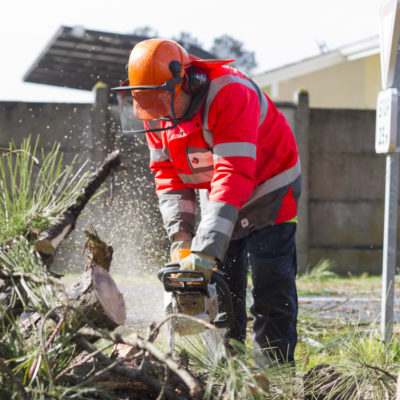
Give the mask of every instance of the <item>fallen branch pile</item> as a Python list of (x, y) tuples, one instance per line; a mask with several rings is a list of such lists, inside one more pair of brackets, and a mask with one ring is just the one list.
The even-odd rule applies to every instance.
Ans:
[(50, 266), (57, 249), (74, 228), (79, 214), (110, 173), (121, 165), (120, 153), (116, 152), (108, 156), (100, 168), (90, 176), (74, 204), (68, 207), (56, 222), (52, 224), (35, 239), (33, 235), (22, 235), (0, 246), (0, 398), (34, 399), (38, 398), (105, 398), (144, 399), (148, 398), (187, 399), (199, 398), (201, 390), (199, 384), (189, 372), (167, 354), (153, 344), (161, 329), (150, 325), (147, 337), (143, 338), (136, 334), (122, 336), (117, 329), (125, 323), (126, 315), (125, 302), (109, 272), (113, 253), (112, 247), (101, 240), (93, 226), (86, 234), (87, 240), (84, 247), (88, 250), (88, 261), (81, 276), (67, 288), (51, 271)]

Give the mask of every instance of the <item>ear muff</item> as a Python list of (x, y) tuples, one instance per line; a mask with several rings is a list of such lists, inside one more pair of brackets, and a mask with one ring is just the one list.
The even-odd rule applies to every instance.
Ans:
[(191, 94), (195, 94), (197, 93), (206, 86), (208, 85), (209, 81), (207, 75), (203, 72), (198, 70), (194, 70), (192, 69), (186, 74), (186, 78), (184, 82), (184, 89), (187, 93)]
[(182, 70), (182, 64), (178, 61), (174, 60), (169, 63), (169, 68), (173, 76), (173, 77), (177, 77), (181, 76)]

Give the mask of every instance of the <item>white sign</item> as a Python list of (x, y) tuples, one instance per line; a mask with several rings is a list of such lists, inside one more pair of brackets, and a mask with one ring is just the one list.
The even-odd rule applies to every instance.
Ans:
[(400, 0), (384, 0), (379, 9), (380, 41), (380, 51), (382, 86), (383, 89), (387, 89), (393, 85), (398, 48), (400, 31)]
[(376, 116), (375, 148), (376, 153), (390, 153), (395, 151), (397, 146), (397, 129), (398, 107), (398, 90), (395, 88), (390, 88), (378, 93)]

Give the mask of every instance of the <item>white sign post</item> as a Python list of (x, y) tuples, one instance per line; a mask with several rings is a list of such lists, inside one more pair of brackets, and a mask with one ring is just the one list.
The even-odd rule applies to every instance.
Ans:
[(400, 86), (400, 75), (399, 70), (400, 66), (399, 47), (400, 23), (400, 0), (384, 0), (380, 8), (380, 39), (382, 86), (384, 90), (378, 94), (377, 105), (375, 146), (376, 152), (386, 154), (385, 202), (382, 274), (381, 333), (387, 343), (392, 339), (394, 308), (394, 286), (397, 246), (397, 226), (398, 192), (399, 162), (398, 136), (400, 131), (399, 124), (398, 90)]

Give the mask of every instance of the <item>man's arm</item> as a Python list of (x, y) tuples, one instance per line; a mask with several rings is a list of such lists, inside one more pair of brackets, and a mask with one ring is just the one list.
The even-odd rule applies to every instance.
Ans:
[(235, 81), (223, 87), (212, 101), (208, 110), (208, 128), (212, 132), (214, 161), (214, 172), (208, 201), (196, 234), (192, 243), (192, 251), (209, 253), (222, 261), (228, 246), (238, 216), (239, 210), (247, 200), (256, 186), (256, 161), (258, 128), (260, 119), (260, 107), (257, 92), (249, 86), (244, 79)]
[(169, 157), (168, 151), (164, 148), (160, 134), (152, 133), (146, 135), (150, 153), (150, 169), (154, 172), (155, 176), (156, 193), (158, 197), (160, 210), (163, 220), (164, 226), (171, 241), (175, 241), (180, 240), (175, 236), (180, 232), (186, 232), (189, 236), (194, 234), (195, 214), (195, 194), (193, 189), (187, 188), (178, 176)]

